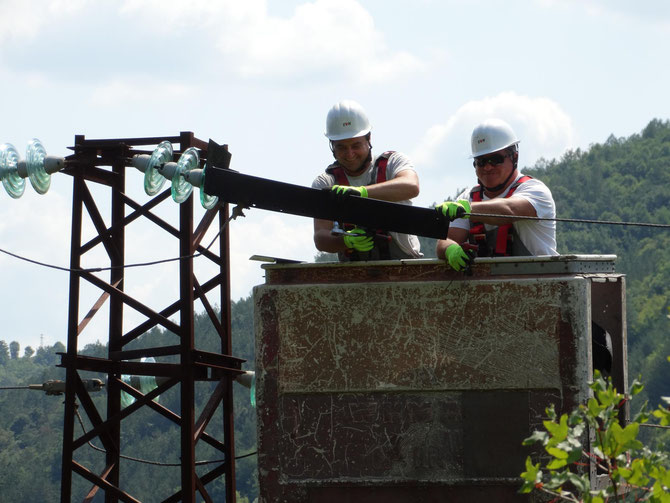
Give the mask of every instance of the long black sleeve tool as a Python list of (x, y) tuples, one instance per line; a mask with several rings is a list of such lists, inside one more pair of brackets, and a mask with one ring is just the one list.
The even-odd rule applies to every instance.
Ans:
[(229, 169), (231, 154), (210, 139), (204, 187), (205, 193), (216, 196), (226, 202), (247, 207), (333, 221), (346, 222), (367, 228), (379, 229), (440, 239), (446, 238), (449, 226), (448, 220), (433, 209), (354, 196), (335, 196), (332, 192), (246, 175)]

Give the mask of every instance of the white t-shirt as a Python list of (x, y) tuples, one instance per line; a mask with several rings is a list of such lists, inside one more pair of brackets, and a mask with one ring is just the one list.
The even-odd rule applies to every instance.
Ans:
[[(420, 244), (418, 238), (414, 235), (402, 234), (394, 232), (388, 232), (394, 241), (406, 256), (392, 257), (394, 259), (411, 257), (412, 258), (421, 258), (423, 255), (420, 251)], [(386, 168), (386, 180), (390, 180), (394, 178), (401, 172), (407, 170), (414, 170), (414, 167), (408, 157), (399, 152), (395, 152), (389, 156)], [(375, 184), (376, 180), (371, 179), (374, 174), (374, 167), (377, 157), (374, 157), (369, 168), (359, 175), (354, 177), (346, 175), (349, 182), (350, 186), (362, 186)], [(331, 187), (337, 183), (334, 175), (324, 172), (316, 177), (312, 184), (312, 188), (321, 189)], [(397, 201), (402, 204), (412, 205), (411, 200)]]
[[(556, 248), (556, 221), (518, 220), (512, 224), (523, 244), (534, 256), (543, 255), (558, 255)], [(539, 180), (532, 178), (518, 186), (511, 197), (521, 197), (530, 202), (539, 218), (556, 218), (555, 204), (549, 188)], [(456, 219), (449, 225), (455, 228), (470, 229), (470, 219)], [(471, 188), (467, 188), (457, 199), (466, 199), (472, 202), (470, 195)], [(503, 198), (509, 193), (509, 188), (495, 198)], [(487, 231), (494, 229), (496, 225), (484, 224)], [(490, 200), (484, 193), (483, 200)], [(525, 175), (519, 174), (515, 181)]]

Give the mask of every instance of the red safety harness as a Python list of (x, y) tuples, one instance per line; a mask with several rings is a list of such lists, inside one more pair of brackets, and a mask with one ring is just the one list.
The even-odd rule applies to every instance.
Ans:
[[(493, 243), (489, 243), (487, 239), (487, 234), (484, 223), (479, 222), (472, 222), (470, 230), (470, 243), (478, 245), (478, 256), (505, 256), (512, 255), (512, 224), (499, 225), (495, 231), (495, 248), (491, 250)], [(470, 195), (472, 202), (479, 202), (483, 200), (484, 187), (478, 184), (471, 190)], [(505, 198), (511, 197), (517, 188), (523, 183), (533, 178), (525, 175), (512, 184)]]
[[(381, 183), (387, 181), (386, 171), (388, 160), (395, 151), (386, 151), (376, 158), (374, 165), (376, 171), (371, 178), (377, 183)], [(327, 168), (326, 172), (333, 175), (338, 185), (349, 186), (350, 184), (343, 167), (336, 162)], [(390, 253), (387, 239), (375, 244), (375, 249), (378, 256), (373, 258), (377, 259), (390, 259)], [(363, 252), (352, 251), (348, 251), (344, 256), (346, 260), (359, 260), (370, 259), (363, 256)], [(356, 227), (352, 224), (343, 223), (342, 228), (347, 231)], [(388, 236), (387, 232), (383, 230), (377, 230), (376, 235)], [(364, 253), (370, 254), (369, 251)]]
[[(395, 152), (393, 151), (386, 151), (379, 156), (376, 160), (374, 166), (376, 170), (375, 179), (375, 183), (381, 183), (386, 181), (386, 169), (389, 157)], [(334, 176), (338, 185), (349, 186), (350, 184), (343, 167), (337, 163), (334, 163), (326, 169), (326, 172)]]

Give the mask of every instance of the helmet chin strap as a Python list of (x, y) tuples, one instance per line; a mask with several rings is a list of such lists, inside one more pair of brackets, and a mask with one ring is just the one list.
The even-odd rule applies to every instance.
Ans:
[[(368, 155), (365, 159), (357, 169), (353, 171), (345, 170), (346, 173), (351, 176), (357, 176), (361, 174), (368, 166), (372, 162), (372, 158), (371, 151), (373, 146), (369, 145)], [(338, 163), (338, 162), (333, 151), (333, 155)], [(332, 146), (331, 149), (332, 151)]]
[[(484, 189), (489, 192), (497, 192), (505, 188), (512, 176), (515, 172), (517, 170), (513, 169), (512, 170), (509, 175), (505, 180), (505, 181), (500, 184), (493, 187), (490, 187), (484, 186)], [(482, 185), (483, 185), (481, 181), (479, 179), (478, 182)]]
[(487, 192), (497, 192), (503, 190), (507, 185), (510, 180), (517, 169), (517, 158), (514, 152), (510, 158), (511, 158), (513, 162), (513, 166), (511, 171), (507, 178), (500, 184), (493, 187), (488, 187), (484, 186), (482, 182), (478, 178), (478, 183), (484, 187)]
[(359, 167), (358, 169), (351, 173), (350, 174), (354, 176), (358, 176), (360, 174), (367, 168), (370, 163), (372, 159), (371, 152), (371, 147), (370, 147), (366, 158)]

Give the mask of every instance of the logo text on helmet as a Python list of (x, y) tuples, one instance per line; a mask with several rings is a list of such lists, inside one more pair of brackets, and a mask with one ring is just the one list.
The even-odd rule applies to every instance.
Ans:
[(485, 139), (479, 139), (477, 143), (480, 144), (486, 141)]
[(343, 122), (342, 126), (344, 127), (349, 126), (351, 126), (351, 122), (350, 121), (348, 122)]

